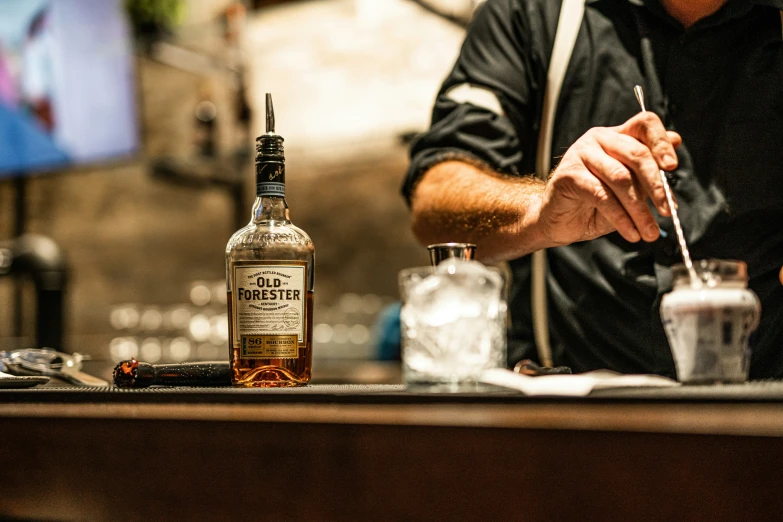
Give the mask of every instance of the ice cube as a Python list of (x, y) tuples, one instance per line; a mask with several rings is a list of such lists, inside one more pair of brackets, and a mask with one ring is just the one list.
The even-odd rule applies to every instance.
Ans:
[(505, 359), (505, 303), (503, 299), (503, 278), (496, 272), (475, 261), (447, 260), (442, 263), (430, 274), (406, 285), (405, 293), (406, 297), (401, 312), (404, 346), (403, 360), (406, 367), (411, 371), (437, 376), (437, 380), (460, 381), (467, 378), (475, 378), (484, 368), (501, 366)]
[(495, 271), (488, 268), (480, 262), (469, 260), (462, 260), (453, 258), (449, 258), (440, 263), (435, 270), (435, 274), (447, 274), (460, 281), (482, 286), (487, 285), (494, 288), (498, 288), (502, 286), (503, 282), (501, 276)]
[(442, 326), (462, 319), (488, 316), (492, 317), (497, 316), (503, 282), (498, 274), (475, 261), (447, 260), (440, 264), (433, 273), (414, 286), (409, 293), (406, 306), (417, 315), (419, 322), (429, 326)]

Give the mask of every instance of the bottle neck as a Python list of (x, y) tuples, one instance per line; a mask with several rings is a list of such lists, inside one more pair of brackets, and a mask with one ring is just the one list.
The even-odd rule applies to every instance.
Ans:
[(285, 200), (285, 161), (282, 137), (271, 132), (266, 133), (256, 139), (256, 191), (257, 197), (253, 207), (252, 224), (264, 221), (276, 221), (289, 222), (288, 206)]
[(270, 221), (275, 221), (290, 222), (288, 206), (284, 197), (278, 196), (265, 196), (258, 196), (255, 201), (252, 210), (251, 223), (256, 223)]

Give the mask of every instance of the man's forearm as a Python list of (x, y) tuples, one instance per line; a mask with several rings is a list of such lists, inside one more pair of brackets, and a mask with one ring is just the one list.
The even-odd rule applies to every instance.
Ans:
[(485, 261), (492, 262), (514, 259), (549, 245), (537, 230), (536, 224), (545, 184), (531, 177), (513, 178), (484, 171), (472, 165), (457, 161), (439, 163), (427, 171), (415, 189), (412, 200), (413, 231), (418, 240), (424, 245), (440, 242), (468, 242), (476, 244), (478, 258)]

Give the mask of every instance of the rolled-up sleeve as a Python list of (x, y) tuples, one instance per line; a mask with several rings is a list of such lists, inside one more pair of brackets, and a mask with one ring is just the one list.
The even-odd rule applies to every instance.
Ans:
[(485, 166), (495, 171), (511, 175), (529, 174), (525, 167), (529, 162), (529, 146), (537, 131), (534, 123), (537, 119), (532, 98), (536, 90), (535, 69), (531, 43), (532, 36), (522, 4), (519, 0), (488, 0), (478, 11), (468, 31), (459, 56), (453, 69), (442, 85), (435, 102), (430, 129), (415, 140), (411, 147), (411, 161), (402, 189), (403, 194), (409, 204), (416, 183), (429, 168), (440, 162), (456, 159)]

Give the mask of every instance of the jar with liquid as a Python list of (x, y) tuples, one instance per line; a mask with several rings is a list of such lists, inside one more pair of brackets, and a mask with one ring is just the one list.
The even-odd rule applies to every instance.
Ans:
[(747, 288), (747, 267), (744, 262), (724, 260), (703, 260), (694, 262), (695, 280), (683, 264), (672, 266), (673, 290), (662, 297), (660, 312), (664, 327), (672, 352), (679, 382), (690, 383), (743, 382), (747, 380), (750, 360), (749, 338), (759, 323), (761, 311), (759, 299), (753, 291)]

